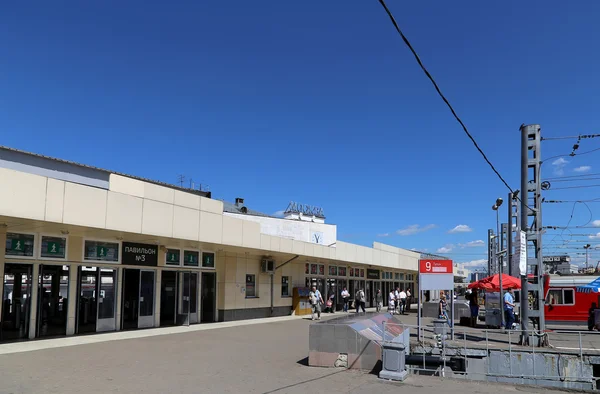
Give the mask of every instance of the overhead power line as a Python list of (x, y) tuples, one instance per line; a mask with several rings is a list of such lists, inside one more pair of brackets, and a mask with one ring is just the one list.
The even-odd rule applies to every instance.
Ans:
[(384, 0), (378, 0), (388, 15), (392, 23), (406, 45), (412, 53), (420, 67), (433, 85), (438, 94), (451, 111), (454, 117), (461, 126), (466, 135), (467, 135), (486, 162), (502, 182), (509, 190), (510, 192), (514, 192), (512, 188), (508, 184), (491, 162), (468, 130), (466, 126), (442, 92), (438, 85), (430, 73), (423, 64), (419, 56), (409, 41), (400, 28), (393, 15), (387, 6)]
[(551, 188), (546, 191), (549, 191), (559, 190), (570, 189), (591, 188), (594, 187), (600, 187), (600, 184), (595, 184), (593, 185), (584, 185), (572, 186), (555, 188)]
[(590, 135), (581, 135), (573, 136), (553, 137), (545, 137), (547, 138), (541, 137), (541, 141), (562, 140), (569, 139), (583, 139), (600, 137), (600, 134), (592, 134)]

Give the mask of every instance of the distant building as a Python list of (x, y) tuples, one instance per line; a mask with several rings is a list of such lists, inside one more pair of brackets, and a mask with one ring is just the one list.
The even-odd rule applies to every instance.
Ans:
[(569, 255), (564, 255), (560, 256), (544, 256), (543, 260), (545, 272), (551, 274), (558, 274), (567, 275), (579, 272), (578, 271), (578, 267), (575, 265), (570, 263), (571, 260)]
[(487, 277), (487, 272), (472, 272), (470, 275), (470, 283), (476, 282), (486, 277)]

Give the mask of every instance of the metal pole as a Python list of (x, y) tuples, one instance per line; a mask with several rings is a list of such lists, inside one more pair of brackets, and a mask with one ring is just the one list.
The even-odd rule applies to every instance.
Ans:
[(513, 207), (512, 202), (513, 204), (513, 193), (509, 191), (508, 196), (508, 205), (507, 210), (508, 214), (507, 227), (507, 255), (506, 253), (507, 258), (508, 274), (511, 276), (515, 276), (515, 274), (512, 270), (512, 258), (513, 226), (513, 219), (512, 215)]
[[(274, 275), (272, 272), (270, 275), (270, 316), (273, 317), (274, 309)], [(334, 308), (333, 304), (332, 307), (333, 308)]]
[(418, 335), (419, 341), (422, 341), (421, 334), (421, 314), (422, 310), (421, 305), (423, 301), (423, 292), (421, 289), (421, 285), (422, 281), (419, 277), (419, 290), (418, 309), (418, 313), (417, 322), (418, 328), (417, 326), (418, 331)]
[(188, 317), (187, 322), (188, 322), (187, 326), (189, 327), (190, 325), (190, 321), (191, 315), (190, 317), (191, 311), (191, 287), (192, 273), (191, 271), (187, 274), (189, 275), (188, 286)]
[(496, 210), (498, 235), (497, 236), (497, 250), (496, 250), (498, 266), (499, 280), (500, 309), (501, 317), (501, 328), (505, 328), (504, 308), (503, 291), (503, 260), (502, 255), (500, 255), (503, 245), (503, 234), (500, 227), (499, 220), (499, 206)]
[[(521, 196), (521, 215), (520, 230), (527, 232), (528, 228), (528, 207), (527, 209), (528, 194), (528, 128), (523, 125), (521, 128)], [(521, 324), (522, 328), (521, 339), (521, 344), (525, 346), (529, 344), (529, 337), (528, 333), (529, 319), (528, 290), (527, 268), (524, 272), (520, 272), (521, 276), (521, 298), (520, 302), (521, 310)]]

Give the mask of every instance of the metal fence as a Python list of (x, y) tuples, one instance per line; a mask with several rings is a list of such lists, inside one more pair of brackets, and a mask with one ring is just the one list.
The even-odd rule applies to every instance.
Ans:
[[(594, 357), (600, 363), (600, 332), (569, 330), (549, 330), (542, 333), (529, 330), (529, 346), (520, 346), (522, 330), (480, 329), (459, 326), (447, 327), (447, 333), (435, 334), (433, 326), (419, 326), (383, 322), (382, 333), (382, 342), (392, 341), (399, 331), (409, 328), (411, 332), (411, 347), (421, 347), (423, 363), (418, 366), (412, 365), (411, 370), (445, 377), (449, 360), (463, 357), (466, 368), (469, 358), (481, 358), (481, 356), (473, 356), (473, 351), (485, 352), (487, 371), (467, 370), (463, 372), (452, 372), (456, 375), (463, 375), (467, 378), (472, 375), (479, 375), (478, 380), (491, 380), (501, 378), (516, 378), (530, 381), (543, 380), (553, 380), (561, 382), (573, 382), (583, 385), (590, 385), (594, 388), (600, 388), (600, 378), (593, 375), (600, 373), (600, 364), (595, 369), (589, 358)], [(491, 365), (492, 352), (502, 352), (507, 355), (508, 367), (506, 373), (496, 371)], [(443, 363), (436, 369), (428, 368), (426, 361), (426, 352), (431, 346), (441, 358)], [(544, 357), (557, 358), (556, 374), (540, 373), (546, 365), (535, 366), (537, 362), (545, 361)], [(532, 365), (522, 365), (521, 355), (529, 352)], [(573, 360), (578, 360), (576, 369), (571, 367)], [(546, 346), (538, 347), (539, 342)], [(520, 364), (526, 368), (519, 368)]]

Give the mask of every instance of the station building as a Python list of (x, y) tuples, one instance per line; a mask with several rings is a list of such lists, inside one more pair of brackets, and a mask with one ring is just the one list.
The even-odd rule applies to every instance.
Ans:
[(347, 286), (352, 298), (356, 290), (365, 289), (368, 306), (373, 306), (376, 288), (387, 294), (392, 287), (410, 288), (417, 295), (418, 253), (379, 243), (366, 247), (337, 240), (337, 226), (325, 222), (325, 216), (290, 205), (284, 217), (276, 217), (251, 210), (240, 197), (231, 203), (212, 199), (210, 193), (176, 186), (0, 146), (0, 245), (0, 270), (4, 273), (0, 286), (0, 342), (88, 333), (288, 315), (292, 313), (293, 288), (315, 285), (325, 294), (336, 293), (336, 309), (341, 309), (340, 290)]

